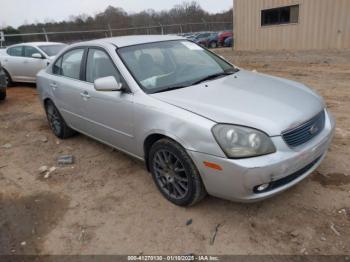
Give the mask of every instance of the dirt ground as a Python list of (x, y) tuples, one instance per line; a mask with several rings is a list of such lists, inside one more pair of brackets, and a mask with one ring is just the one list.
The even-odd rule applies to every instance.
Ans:
[[(317, 171), (301, 183), (288, 191), (269, 200), (253, 204), (240, 204), (209, 197), (194, 207), (182, 208), (172, 205), (161, 196), (142, 163), (82, 135), (63, 141), (56, 139), (49, 129), (34, 86), (19, 86), (8, 89), (8, 99), (0, 104), (0, 254), (206, 254), (350, 254), (350, 51), (310, 52), (255, 52), (233, 53), (229, 48), (216, 51), (241, 67), (303, 82), (318, 91), (325, 99), (330, 110), (335, 114), (337, 121), (336, 135), (328, 155)], [(57, 166), (57, 157), (66, 154), (75, 155), (74, 165), (63, 167)], [(47, 178), (37, 170), (43, 165), (58, 168)], [(219, 225), (214, 244), (210, 244), (215, 229)], [(193, 223), (187, 223), (191, 218)]]

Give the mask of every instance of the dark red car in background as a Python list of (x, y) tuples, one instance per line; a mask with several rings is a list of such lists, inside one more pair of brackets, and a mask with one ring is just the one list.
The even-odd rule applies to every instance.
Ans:
[(224, 46), (224, 43), (227, 38), (232, 37), (233, 37), (233, 32), (231, 31), (223, 31), (219, 33), (218, 36), (218, 46)]

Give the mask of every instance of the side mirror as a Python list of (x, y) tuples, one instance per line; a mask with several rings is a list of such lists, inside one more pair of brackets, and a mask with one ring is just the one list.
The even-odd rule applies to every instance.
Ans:
[(119, 82), (112, 76), (107, 76), (109, 77), (105, 77), (97, 79), (94, 82), (94, 86), (95, 90), (100, 91), (121, 91), (123, 87), (121, 82)]
[(31, 57), (34, 58), (38, 59), (42, 59), (44, 57), (39, 53), (33, 53)]

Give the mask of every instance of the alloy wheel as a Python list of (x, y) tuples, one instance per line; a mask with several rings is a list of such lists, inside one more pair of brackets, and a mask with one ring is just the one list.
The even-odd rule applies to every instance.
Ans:
[(189, 188), (189, 184), (188, 175), (184, 166), (180, 159), (174, 154), (167, 150), (163, 149), (156, 152), (153, 159), (153, 167), (155, 174), (156, 180), (160, 187), (162, 191), (170, 197), (176, 199), (181, 199), (185, 197), (188, 193)]
[(62, 130), (62, 126), (60, 117), (58, 112), (52, 105), (48, 105), (47, 110), (47, 115), (50, 126), (53, 131), (56, 135), (60, 134), (61, 130)]

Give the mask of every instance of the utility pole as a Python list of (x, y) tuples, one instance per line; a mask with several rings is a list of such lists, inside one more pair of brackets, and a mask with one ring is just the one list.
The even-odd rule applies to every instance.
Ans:
[(113, 37), (113, 34), (110, 24), (108, 24), (108, 28), (110, 35), (110, 37)]
[(161, 30), (161, 34), (164, 35), (164, 28), (162, 24), (160, 23), (159, 23)]
[(43, 26), (42, 30), (45, 36), (46, 43), (47, 42), (49, 42), (49, 39), (46, 31), (44, 27)]

